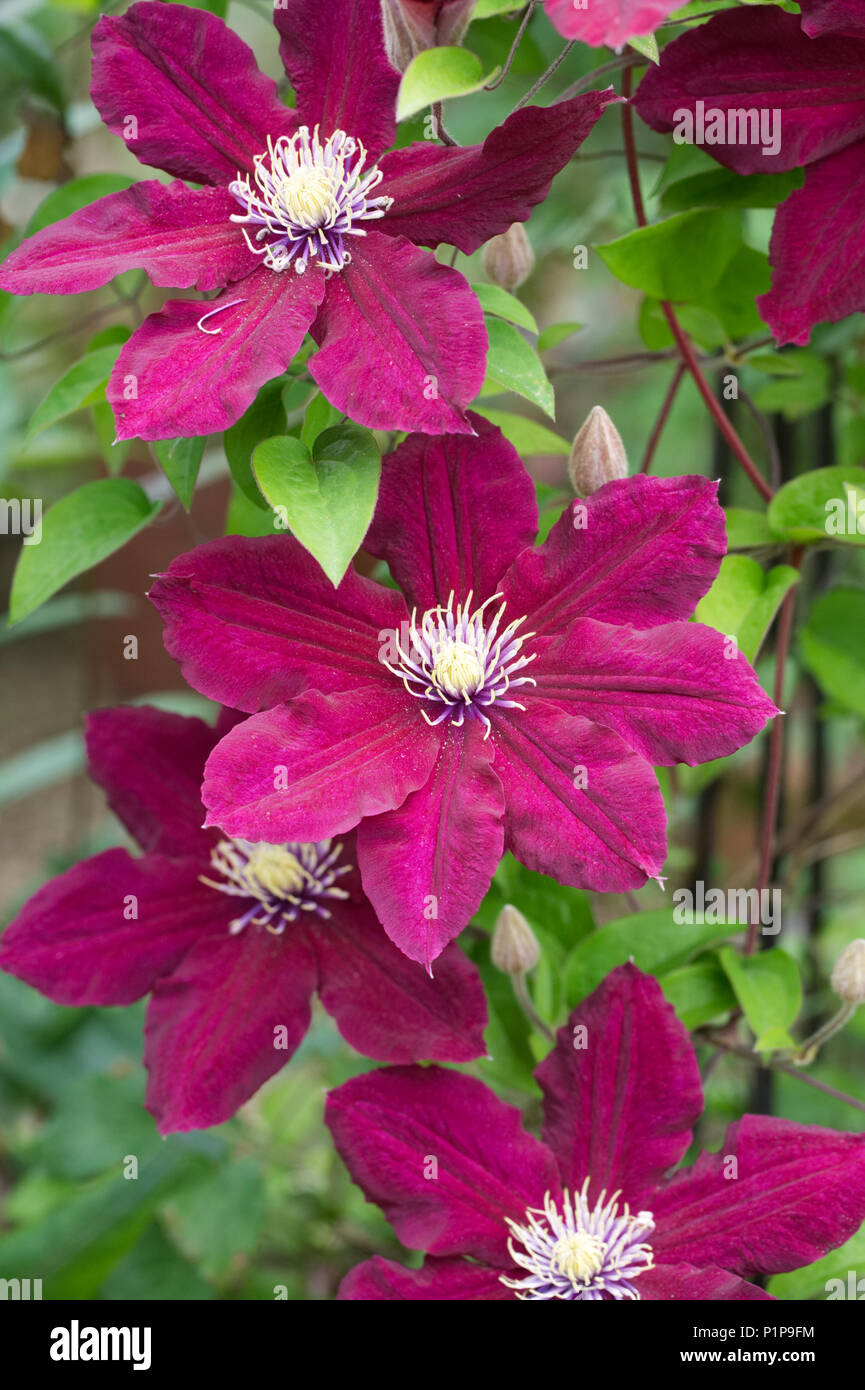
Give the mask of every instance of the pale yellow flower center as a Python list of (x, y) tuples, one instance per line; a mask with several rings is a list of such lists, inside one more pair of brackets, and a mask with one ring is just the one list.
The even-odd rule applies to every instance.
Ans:
[(432, 672), (434, 682), (451, 696), (455, 698), (473, 694), (480, 686), (484, 677), (484, 667), (477, 649), (460, 640), (453, 640), (444, 644), (437, 656)]
[(276, 186), (274, 203), (287, 221), (310, 230), (327, 225), (339, 214), (339, 202), (335, 195), (335, 181), (331, 174), (323, 168), (301, 166), (287, 177), (280, 179)]
[(575, 1231), (560, 1238), (553, 1247), (550, 1258), (551, 1265), (570, 1280), (574, 1287), (587, 1283), (603, 1269), (606, 1244), (598, 1237), (583, 1231)]

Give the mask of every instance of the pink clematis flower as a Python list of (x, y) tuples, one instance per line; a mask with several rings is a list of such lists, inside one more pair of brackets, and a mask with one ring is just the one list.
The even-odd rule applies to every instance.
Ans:
[(163, 1133), (222, 1123), (292, 1056), (309, 1027), (311, 997), (316, 992), (349, 1044), (377, 1060), (467, 1060), (484, 1052), (485, 1000), (477, 971), (455, 946), (447, 953), (435, 982), (424, 978), (386, 938), (361, 891), (353, 836), (304, 844), (264, 845), (235, 840), (201, 828), (200, 783), (204, 761), (214, 744), (238, 716), (224, 711), (215, 730), (202, 721), (146, 708), (119, 708), (90, 715), (87, 736), (91, 775), (106, 790), (110, 804), (144, 852), (138, 858), (117, 847), (75, 866), (40, 889), (0, 938), (0, 966), (64, 1005), (125, 1005), (151, 993), (145, 1030), (145, 1064), (149, 1072), (147, 1104)]
[(294, 111), (280, 103), (274, 83), (256, 68), (252, 51), (214, 15), (188, 7), (139, 0), (121, 17), (103, 16), (94, 29), (92, 97), (109, 129), (122, 136), (141, 161), (203, 186), (147, 181), (107, 197), (35, 235), (9, 257), (0, 271), (0, 287), (15, 293), (69, 293), (95, 289), (129, 268), (144, 268), (155, 285), (220, 292), (211, 301), (172, 300), (145, 321), (121, 351), (107, 388), (120, 438), (194, 436), (224, 430), (240, 417), (264, 383), (285, 371), (309, 329), (318, 348), (308, 367), (333, 405), (369, 428), (469, 433), (464, 411), (483, 383), (487, 337), (481, 309), (465, 278), (422, 249), (446, 242), (468, 254), (516, 221), (525, 221), (614, 96), (612, 89), (514, 113), (479, 146), (459, 148), (424, 142), (384, 155), (396, 135), (395, 104), (400, 78), (386, 58), (380, 0), (280, 0), (274, 11), (283, 60), (298, 99)]
[(603, 891), (632, 889), (660, 871), (665, 855), (665, 817), (652, 764), (697, 763), (730, 753), (751, 738), (775, 711), (745, 659), (727, 660), (721, 634), (685, 620), (715, 578), (725, 547), (725, 527), (714, 484), (697, 477), (619, 480), (567, 508), (542, 547), (532, 549), (538, 523), (534, 486), (511, 445), (483, 417), (472, 415), (476, 437), (410, 437), (384, 460), (378, 506), (365, 546), (388, 562), (401, 594), (349, 571), (335, 592), (314, 560), (291, 537), (216, 540), (176, 559), (150, 593), (166, 624), (165, 644), (195, 688), (254, 716), (233, 729), (209, 758), (202, 792), (212, 823), (254, 840), (322, 839), (358, 826), (357, 853), (365, 890), (392, 941), (427, 966), (476, 911), (505, 847), (526, 865), (572, 885)]
[(802, 17), (768, 6), (740, 8), (719, 14), (664, 48), (660, 65), (645, 74), (634, 102), (641, 117), (655, 130), (671, 131), (701, 110), (706, 152), (740, 174), (771, 173), (806, 167), (805, 183), (788, 197), (776, 213), (770, 249), (773, 276), (771, 290), (756, 300), (760, 311), (779, 343), (806, 344), (814, 324), (841, 319), (865, 308), (865, 259), (861, 253), (865, 231), (865, 52), (865, 16), (860, 0), (804, 0)]
[(692, 1166), (668, 1176), (686, 1152), (703, 1102), (697, 1061), (687, 1033), (652, 977), (627, 964), (613, 971), (559, 1031), (555, 1047), (535, 1073), (544, 1095), (543, 1143), (522, 1129), (520, 1113), (475, 1079), (440, 1067), (387, 1068), (358, 1076), (329, 1094), (325, 1118), (353, 1179), (384, 1212), (403, 1244), (432, 1256), (416, 1271), (377, 1256), (352, 1270), (342, 1283), (339, 1298), (351, 1300), (760, 1300), (772, 1297), (747, 1280), (808, 1265), (852, 1236), (865, 1218), (865, 1137), (748, 1114), (728, 1129), (719, 1153), (703, 1153)]
[(596, 47), (605, 45), (620, 50), (631, 37), (650, 34), (675, 10), (681, 7), (678, 0), (545, 0), (546, 13), (554, 26), (565, 37)]

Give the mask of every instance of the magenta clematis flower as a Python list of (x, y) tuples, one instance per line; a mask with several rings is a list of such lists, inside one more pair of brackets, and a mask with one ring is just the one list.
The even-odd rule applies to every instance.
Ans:
[(865, 195), (865, 90), (861, 76), (865, 63), (865, 18), (860, 0), (804, 0), (802, 20), (773, 6), (739, 8), (717, 15), (664, 48), (660, 66), (648, 72), (639, 86), (635, 104), (640, 115), (653, 129), (668, 131), (684, 125), (682, 117), (702, 115), (702, 123), (693, 122), (695, 137), (717, 161), (741, 174), (770, 173), (806, 167), (805, 182), (777, 209), (770, 248), (772, 288), (756, 300), (760, 311), (779, 343), (807, 343), (813, 325), (865, 310), (865, 260), (862, 255)]
[(380, 1205), (403, 1244), (432, 1256), (416, 1271), (376, 1256), (348, 1273), (338, 1296), (350, 1300), (760, 1300), (772, 1297), (747, 1279), (806, 1266), (853, 1235), (865, 1218), (865, 1137), (748, 1114), (728, 1129), (721, 1150), (668, 1177), (688, 1149), (692, 1128), (703, 1107), (699, 1071), (689, 1035), (665, 1000), (657, 981), (628, 964), (613, 971), (559, 1031), (555, 1047), (535, 1073), (544, 1095), (543, 1143), (522, 1129), (520, 1113), (475, 1079), (440, 1067), (386, 1068), (359, 1076), (329, 1094), (325, 1117), (346, 1166), (369, 1200)]
[(484, 1053), (485, 1000), (477, 971), (455, 946), (443, 959), (435, 982), (419, 974), (388, 941), (361, 891), (353, 835), (315, 843), (268, 845), (237, 841), (201, 828), (200, 780), (208, 752), (237, 716), (225, 711), (214, 730), (201, 721), (147, 708), (118, 708), (89, 716), (87, 738), (91, 775), (107, 792), (109, 803), (144, 852), (138, 859), (116, 847), (72, 868), (39, 890), (0, 938), (0, 966), (59, 1003), (69, 1005), (125, 1005), (151, 992), (145, 1031), (145, 1064), (149, 1072), (147, 1104), (163, 1133), (204, 1127), (223, 1122), (292, 1056), (309, 1027), (311, 997), (316, 991), (349, 1044), (380, 1061), (466, 1060)]
[(675, 10), (680, 8), (679, 0), (545, 0), (546, 13), (554, 26), (565, 37), (596, 47), (605, 45), (620, 50), (631, 37), (650, 34)]
[(725, 526), (714, 484), (697, 477), (619, 480), (566, 509), (543, 546), (531, 548), (539, 520), (533, 485), (512, 446), (482, 416), (469, 416), (477, 436), (410, 437), (383, 462), (379, 501), (365, 548), (386, 560), (405, 597), (350, 570), (335, 592), (315, 561), (291, 537), (221, 539), (177, 558), (150, 593), (166, 624), (165, 644), (195, 688), (254, 716), (232, 730), (208, 759), (203, 791), (211, 822), (252, 840), (322, 839), (358, 826), (357, 852), (364, 888), (392, 941), (426, 966), (466, 924), (484, 895), (505, 847), (529, 867), (573, 885), (609, 892), (635, 888), (660, 871), (665, 855), (665, 812), (652, 764), (702, 761), (728, 754), (751, 738), (775, 711), (745, 659), (727, 660), (722, 635), (686, 620), (715, 577), (725, 548)]
[(149, 180), (107, 197), (39, 233), (10, 255), (0, 272), (0, 286), (15, 293), (69, 293), (97, 288), (128, 268), (143, 268), (155, 285), (221, 291), (208, 302), (175, 299), (147, 319), (121, 351), (107, 388), (120, 438), (194, 436), (224, 430), (240, 417), (264, 382), (284, 372), (309, 329), (317, 346), (308, 368), (330, 402), (366, 427), (434, 432), (470, 432), (464, 412), (483, 382), (487, 337), (480, 305), (464, 278), (423, 249), (446, 242), (468, 253), (530, 214), (614, 96), (612, 89), (514, 113), (479, 146), (460, 148), (422, 142), (381, 157), (396, 137), (395, 105), (400, 76), (387, 62), (380, 0), (281, 0), (274, 10), (284, 64), (298, 98), (296, 111), (280, 103), (274, 83), (257, 70), (251, 50), (217, 17), (188, 7), (141, 0), (120, 17), (103, 16), (94, 29), (92, 97), (105, 122), (142, 160), (179, 177), (169, 185)]

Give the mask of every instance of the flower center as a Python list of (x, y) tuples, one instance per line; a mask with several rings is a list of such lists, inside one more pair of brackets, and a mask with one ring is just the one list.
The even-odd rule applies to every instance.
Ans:
[(220, 840), (211, 852), (211, 867), (220, 877), (220, 882), (200, 875), (201, 881), (220, 892), (252, 901), (245, 912), (230, 923), (230, 932), (236, 934), (249, 924), (263, 926), (273, 934), (282, 934), (287, 923), (294, 922), (302, 912), (312, 912), (323, 919), (331, 916), (326, 900), (345, 899), (350, 895), (336, 884), (336, 879), (351, 871), (351, 864), (337, 865), (343, 844), (329, 840), (311, 844), (293, 843), (281, 845), (257, 844), (239, 840)]
[(528, 1273), (520, 1280), (500, 1275), (501, 1282), (515, 1291), (522, 1300), (570, 1300), (599, 1301), (606, 1295), (616, 1300), (641, 1298), (632, 1281), (653, 1266), (653, 1253), (644, 1238), (655, 1230), (652, 1214), (644, 1210), (632, 1215), (626, 1203), (620, 1212), (617, 1192), (608, 1201), (603, 1190), (594, 1208), (588, 1205), (588, 1178), (578, 1195), (564, 1193), (561, 1213), (547, 1192), (542, 1209), (527, 1209), (525, 1226), (506, 1220), (512, 1236), (507, 1245), (514, 1262)]
[(586, 1232), (575, 1231), (559, 1239), (553, 1247), (551, 1257), (551, 1266), (569, 1279), (575, 1287), (580, 1283), (586, 1284), (603, 1269), (605, 1248), (602, 1239)]
[(370, 197), (384, 176), (375, 167), (363, 174), (366, 152), (362, 143), (338, 129), (322, 145), (317, 125), (311, 134), (307, 126), (301, 126), (293, 136), (280, 136), (275, 142), (268, 138), (268, 151), (254, 157), (254, 183), (240, 172), (228, 189), (245, 211), (230, 218), (240, 224), (250, 250), (263, 257), (266, 266), (280, 272), (293, 263), (295, 271), (303, 274), (311, 258), (326, 270), (341, 271), (351, 258), (344, 240), (349, 236), (366, 236), (366, 231), (357, 223), (383, 217), (394, 200), (384, 196)]
[(487, 626), (485, 610), (502, 595), (494, 594), (472, 612), (472, 592), (455, 609), (453, 591), (446, 606), (428, 610), (418, 624), (415, 610), (404, 638), (397, 642), (393, 661), (382, 659), (387, 668), (400, 677), (410, 695), (438, 706), (433, 713), (421, 712), (431, 726), (450, 718), (460, 728), (468, 712), (485, 723), (485, 738), (489, 736), (492, 724), (483, 710), (497, 701), (501, 707), (525, 709), (524, 705), (505, 696), (511, 689), (535, 682), (532, 678), (516, 674), (532, 661), (536, 654), (520, 655), (523, 643), (534, 634), (515, 635), (525, 616), (501, 627), (507, 603), (503, 603)]
[(483, 682), (484, 668), (477, 650), (466, 642), (455, 640), (443, 644), (433, 666), (432, 677), (435, 684), (456, 699), (462, 696), (474, 694)]

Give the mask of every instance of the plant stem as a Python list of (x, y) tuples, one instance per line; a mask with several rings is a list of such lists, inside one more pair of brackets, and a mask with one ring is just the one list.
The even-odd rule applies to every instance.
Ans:
[(536, 7), (538, 0), (529, 0), (527, 7), (501, 73), (494, 81), (486, 85), (484, 90), (491, 91), (497, 89), (509, 74), (516, 52)]
[[(661, 306), (683, 361), (716, 424), (754, 486), (767, 501), (773, 496), (772, 490), (755, 465), (743, 443), (716, 399), (701, 369), (691, 344), (679, 323), (672, 305), (666, 301), (661, 301)], [(630, 102), (632, 87), (632, 74), (629, 67), (623, 71), (622, 92), (626, 99), (621, 108), (623, 133), (629, 178), (635, 215), (639, 227), (646, 227), (647, 221), (639, 177), (639, 167), (633, 128), (633, 112)]]
[(710, 1032), (703, 1035), (706, 1041), (714, 1046), (748, 1061), (764, 1069), (789, 1075), (810, 1086), (858, 1110), (865, 1112), (865, 1101), (849, 1095), (787, 1063), (761, 1057), (746, 1046), (735, 1043), (719, 1034)]
[(643, 475), (649, 472), (657, 446), (659, 442), (685, 372), (685, 366), (680, 362), (677, 366), (646, 447), (640, 471)]
[[(776, 715), (771, 730), (761, 835), (759, 869), (757, 889), (759, 902), (762, 897), (762, 890), (768, 887), (771, 872), (779, 798), (784, 729), (781, 715)], [(776, 664), (773, 697), (776, 708), (781, 708), (787, 659), (792, 631), (796, 594), (795, 586), (786, 593), (780, 612), (776, 645)], [(759, 909), (752, 914), (745, 950), (747, 956), (757, 949), (759, 923)], [(801, 565), (803, 547), (797, 547), (790, 560), (796, 569)]]
[(525, 94), (515, 106), (513, 110), (519, 110), (532, 98), (556, 71), (567, 55), (574, 46), (576, 39), (567, 43), (558, 56)]
[(539, 1016), (530, 998), (524, 973), (511, 975), (513, 991), (520, 1007), (534, 1030), (551, 1042), (555, 1043), (555, 1034)]

